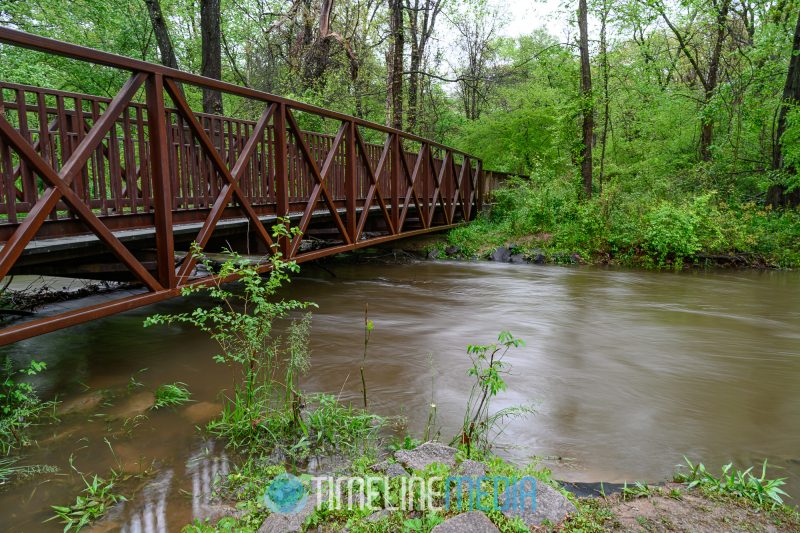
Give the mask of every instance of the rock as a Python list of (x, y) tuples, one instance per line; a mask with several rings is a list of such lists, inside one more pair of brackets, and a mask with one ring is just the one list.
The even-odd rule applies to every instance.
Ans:
[(579, 264), (583, 264), (583, 261), (581, 256), (577, 253), (573, 253), (570, 257), (573, 262)]
[(197, 515), (214, 523), (226, 517), (241, 518), (246, 512), (237, 508), (233, 503), (210, 502), (208, 503), (201, 503), (198, 510)]
[(510, 262), (513, 263), (525, 263), (527, 262), (523, 254), (515, 254), (510, 256)]
[(109, 414), (114, 417), (127, 418), (141, 414), (149, 410), (154, 404), (155, 399), (153, 392), (145, 391), (129, 396), (124, 403), (112, 409)]
[(303, 526), (305, 521), (314, 511), (317, 505), (316, 491), (312, 491), (304, 507), (296, 513), (272, 513), (267, 517), (258, 530), (258, 533), (291, 533), (303, 531)]
[(197, 424), (204, 423), (216, 417), (222, 411), (222, 406), (217, 403), (207, 402), (203, 401), (203, 402), (194, 403), (183, 409), (182, 413), (190, 422)]
[[(542, 482), (536, 482), (536, 509), (532, 513), (529, 507), (529, 500), (526, 500), (525, 508), (521, 510), (513, 508), (502, 512), (508, 517), (513, 518), (519, 516), (529, 528), (539, 527), (546, 519), (551, 525), (556, 525), (563, 521), (567, 514), (572, 513), (576, 511), (574, 504), (567, 499), (563, 494), (554, 488), (547, 484)], [(505, 501), (504, 494), (500, 496), (500, 504), (503, 505)]]
[(509, 262), (511, 255), (510, 250), (504, 246), (499, 247), (491, 254), (490, 259), (497, 262)]
[(97, 407), (101, 402), (103, 398), (103, 391), (97, 390), (92, 392), (80, 395), (63, 402), (58, 406), (57, 414), (61, 416), (81, 412), (89, 411)]
[(439, 249), (435, 248), (433, 248), (428, 252), (427, 257), (428, 259), (433, 260), (439, 259), (440, 253)]
[(500, 530), (493, 524), (485, 514), (479, 511), (473, 511), (460, 514), (443, 522), (432, 529), (432, 533), (499, 533)]
[(445, 249), (445, 253), (450, 256), (455, 255), (460, 253), (461, 251), (460, 247), (456, 246), (449, 246)]
[(536, 264), (544, 264), (546, 261), (546, 257), (542, 249), (537, 248), (532, 251), (531, 258), (532, 256), (532, 262)]
[(484, 464), (480, 462), (472, 460), (465, 460), (458, 465), (456, 471), (459, 475), (473, 477), (478, 477), (486, 475), (486, 468)]
[(376, 511), (366, 517), (365, 521), (372, 523), (377, 522), (391, 515), (391, 511), (387, 509), (382, 509), (377, 511)]
[(385, 474), (386, 475), (391, 478), (398, 477), (406, 477), (411, 475), (399, 464), (387, 461), (383, 461), (383, 462), (373, 465), (370, 467), (373, 471)]
[(453, 448), (437, 442), (427, 442), (412, 450), (400, 450), (395, 453), (395, 459), (406, 467), (412, 470), (422, 470), (429, 465), (435, 463), (441, 463), (447, 466), (451, 467), (455, 466), (455, 457), (457, 450)]

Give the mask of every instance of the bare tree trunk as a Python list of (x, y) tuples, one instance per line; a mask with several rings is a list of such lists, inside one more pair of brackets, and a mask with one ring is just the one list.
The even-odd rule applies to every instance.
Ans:
[[(786, 128), (786, 117), (790, 106), (798, 104), (800, 100), (800, 14), (798, 19), (793, 38), (792, 51), (789, 62), (788, 71), (778, 115), (777, 126), (773, 143), (773, 156), (772, 167), (777, 170), (785, 167), (785, 163), (781, 140)], [(800, 205), (800, 189), (796, 190), (789, 194), (786, 193), (786, 186), (781, 183), (770, 185), (767, 194), (766, 203), (774, 207), (781, 206), (795, 206)]]
[[(714, 47), (704, 88), (704, 98), (706, 107), (711, 102), (717, 87), (722, 46), (725, 38), (727, 19), (731, 0), (723, 0), (722, 5), (717, 15), (716, 24), (716, 34), (714, 43)], [(704, 116), (701, 130), (700, 153), (702, 161), (709, 161), (711, 158), (710, 147), (713, 142), (713, 117)]]
[(159, 0), (145, 0), (148, 9), (149, 15), (160, 54), (162, 64), (171, 68), (178, 69), (178, 64), (177, 60), (167, 26), (163, 16)]
[[(202, 43), (202, 75), (214, 79), (221, 79), (221, 36), (220, 13), (220, 0), (201, 0), (201, 18), (200, 16)], [(203, 111), (206, 113), (219, 114), (223, 113), (222, 95), (219, 91), (203, 87)]]
[(587, 0), (579, 0), (578, 20), (581, 73), (581, 95), (583, 114), (583, 123), (582, 127), (583, 137), (583, 144), (581, 152), (581, 173), (585, 198), (590, 198), (592, 194), (592, 148), (594, 129), (594, 108), (592, 98), (592, 88), (591, 69), (589, 53), (587, 20), (588, 16)]
[(391, 40), (392, 51), (391, 64), (391, 126), (397, 129), (402, 129), (403, 125), (403, 63), (404, 41), (403, 9), (402, 0), (390, 0)]

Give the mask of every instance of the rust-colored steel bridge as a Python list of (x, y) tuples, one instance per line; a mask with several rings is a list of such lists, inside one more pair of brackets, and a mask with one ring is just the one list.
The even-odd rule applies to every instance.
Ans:
[[(489, 187), (499, 177), (483, 171), (480, 159), (427, 139), (343, 114), (236, 85), (7, 28), (0, 28), (0, 42), (130, 72), (130, 77), (112, 99), (0, 81), (0, 278), (20, 273), (139, 282), (140, 293), (9, 326), (0, 331), (0, 344), (5, 344), (173, 297), (186, 285), (211, 283), (215, 279), (199, 272), (188, 250), (194, 241), (208, 254), (227, 246), (243, 254), (262, 256), (278, 249), (283, 257), (301, 262), (396, 239), (446, 229), (475, 216)], [(198, 113), (191, 108), (183, 89), (188, 86), (222, 91), (248, 119)], [(300, 235), (273, 240), (270, 229), (278, 221), (299, 228)]]

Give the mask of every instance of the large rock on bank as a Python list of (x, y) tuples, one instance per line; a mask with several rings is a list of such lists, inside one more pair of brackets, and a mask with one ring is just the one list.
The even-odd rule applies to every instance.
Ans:
[(395, 453), (395, 459), (405, 467), (412, 470), (422, 470), (432, 463), (440, 463), (450, 467), (455, 466), (455, 458), (457, 450), (453, 448), (437, 442), (427, 442), (412, 450), (400, 450)]
[[(546, 521), (553, 525), (558, 524), (565, 519), (568, 514), (576, 511), (576, 508), (572, 502), (560, 492), (548, 484), (541, 482), (536, 482), (536, 508), (532, 511), (527, 506), (523, 506), (523, 509), (517, 509), (513, 508), (503, 512), (508, 518), (520, 517), (525, 523), (530, 528), (538, 527)], [(500, 500), (501, 506), (506, 501), (502, 494)]]
[(485, 514), (479, 511), (473, 511), (458, 515), (443, 522), (432, 529), (432, 533), (499, 533), (500, 530), (493, 524)]

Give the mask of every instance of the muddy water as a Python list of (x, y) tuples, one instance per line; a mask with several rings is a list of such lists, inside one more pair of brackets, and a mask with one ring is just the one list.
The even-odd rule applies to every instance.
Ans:
[[(731, 461), (743, 467), (769, 459), (773, 475), (789, 477), (789, 491), (800, 497), (800, 273), (769, 272), (661, 273), (478, 263), (422, 263), (392, 266), (346, 265), (331, 267), (331, 273), (308, 265), (287, 294), (319, 303), (313, 322), (313, 368), (303, 384), (306, 390), (338, 393), (345, 399), (358, 399), (364, 303), (375, 323), (366, 371), (371, 407), (381, 414), (407, 416), (411, 432), (422, 432), (431, 402), (438, 405), (438, 424), (447, 439), (457, 430), (469, 385), (464, 345), (491, 341), (504, 328), (527, 341), (527, 346), (509, 354), (514, 374), (496, 407), (534, 402), (538, 413), (529, 419), (512, 422), (498, 441), (502, 454), (521, 463), (538, 455), (562, 480), (666, 480), (684, 455), (701, 459), (714, 468)], [(40, 477), (0, 494), (0, 525), (15, 531), (58, 530), (54, 522), (43, 524), (49, 505), (72, 502), (81, 479), (69, 470), (70, 454), (76, 468), (87, 473), (119, 469), (132, 473), (154, 469), (143, 481), (127, 481), (135, 499), (114, 510), (104, 527), (134, 532), (176, 529), (195, 518), (214, 515), (207, 501), (214, 477), (231, 467), (221, 445), (205, 440), (194, 427), (212, 416), (220, 389), (228, 385), (231, 376), (211, 361), (214, 345), (195, 332), (178, 327), (141, 330), (142, 319), (150, 313), (186, 310), (204, 301), (198, 299), (168, 302), (20, 343), (4, 350), (21, 362), (33, 356), (48, 363), (48, 372), (36, 378), (46, 394), (59, 394), (76, 412), (63, 416), (61, 424), (42, 430), (29, 461), (60, 466), (64, 475)], [(192, 406), (172, 410), (146, 411), (150, 393), (159, 383), (185, 381), (194, 393)]]

